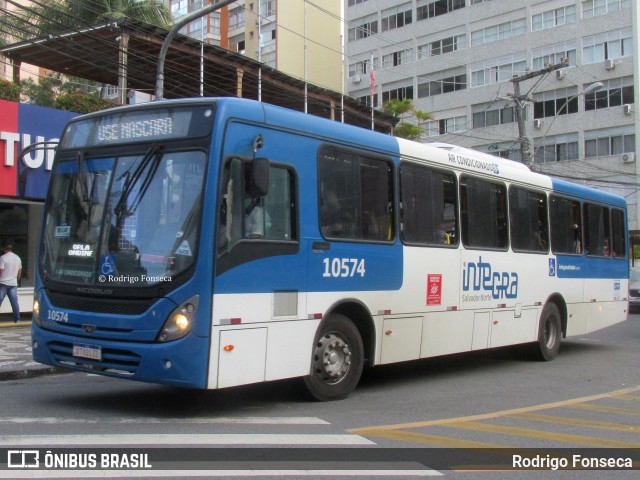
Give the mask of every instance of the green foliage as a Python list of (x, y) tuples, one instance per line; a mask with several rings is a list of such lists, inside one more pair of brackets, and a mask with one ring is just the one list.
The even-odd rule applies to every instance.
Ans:
[(21, 89), (20, 85), (15, 83), (0, 79), (0, 100), (4, 100), (16, 102), (19, 102), (20, 98)]
[(32, 78), (28, 78), (21, 81), (23, 95), (26, 99), (27, 103), (34, 104), (46, 107), (53, 107), (56, 96), (60, 93), (63, 82), (60, 74), (52, 73), (44, 77), (41, 77), (37, 83)]
[[(383, 104), (382, 108), (384, 112), (398, 118), (399, 122), (393, 130), (393, 135), (402, 138), (413, 140), (418, 140), (423, 131), (422, 126), (424, 123), (432, 118), (431, 114), (414, 108), (412, 101), (406, 98), (402, 100), (397, 100), (393, 99), (388, 101)], [(417, 125), (404, 121), (404, 116), (408, 113), (417, 119)]]
[(103, 99), (90, 95), (86, 95), (78, 92), (76, 93), (64, 94), (57, 97), (54, 103), (54, 108), (75, 112), (83, 114), (97, 111), (118, 106), (119, 104), (110, 100)]

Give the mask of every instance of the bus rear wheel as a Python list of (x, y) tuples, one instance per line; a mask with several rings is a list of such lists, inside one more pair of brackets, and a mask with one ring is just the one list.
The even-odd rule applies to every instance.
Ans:
[(557, 305), (553, 303), (549, 303), (543, 308), (539, 323), (538, 339), (534, 346), (534, 355), (536, 359), (543, 361), (551, 361), (556, 357), (559, 351), (562, 333), (561, 322), (561, 316)]
[(307, 388), (313, 397), (320, 401), (328, 401), (346, 398), (355, 388), (361, 376), (364, 364), (363, 343), (359, 331), (347, 317), (339, 314), (331, 314), (321, 324), (313, 347), (311, 371), (304, 379)]

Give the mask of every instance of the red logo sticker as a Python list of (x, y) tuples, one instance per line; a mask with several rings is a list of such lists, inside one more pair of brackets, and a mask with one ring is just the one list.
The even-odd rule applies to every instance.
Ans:
[(442, 274), (429, 274), (427, 282), (427, 305), (441, 305), (442, 285)]

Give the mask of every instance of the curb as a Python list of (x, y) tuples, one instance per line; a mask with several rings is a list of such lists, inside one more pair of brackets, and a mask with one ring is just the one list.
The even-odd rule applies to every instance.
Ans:
[(18, 323), (10, 322), (0, 322), (0, 328), (7, 328), (26, 327), (30, 327), (31, 325), (31, 321), (19, 321)]
[(72, 373), (71, 370), (56, 368), (57, 367), (41, 366), (43, 367), (29, 368), (19, 368), (14, 370), (4, 371), (0, 371), (0, 381), (13, 380), (26, 379), (33, 378), (45, 375), (53, 374)]

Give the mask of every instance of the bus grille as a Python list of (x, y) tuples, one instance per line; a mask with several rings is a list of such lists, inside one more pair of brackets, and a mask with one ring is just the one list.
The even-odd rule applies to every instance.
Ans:
[(98, 313), (104, 313), (126, 315), (139, 315), (148, 310), (157, 299), (123, 299), (84, 297), (67, 295), (47, 290), (47, 295), (52, 305), (58, 308), (73, 310), (86, 311)]
[(73, 344), (68, 342), (52, 341), (47, 344), (53, 358), (62, 366), (72, 367), (95, 371), (129, 376), (134, 375), (140, 364), (140, 356), (133, 352), (125, 350), (112, 348), (102, 348), (102, 360), (100, 361), (75, 357), (72, 355), (73, 349)]

